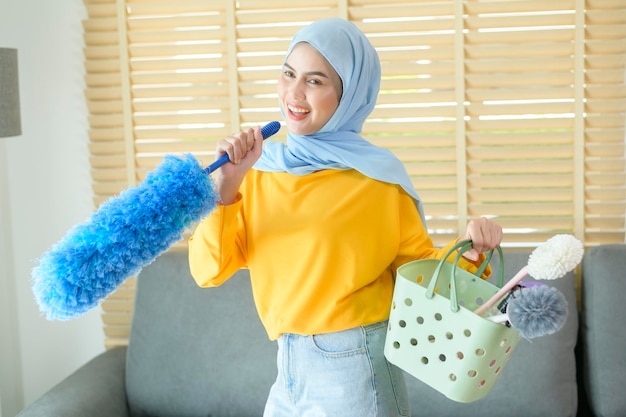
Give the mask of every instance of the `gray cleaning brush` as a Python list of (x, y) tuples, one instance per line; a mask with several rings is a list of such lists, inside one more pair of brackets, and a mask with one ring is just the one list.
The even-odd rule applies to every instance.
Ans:
[(566, 321), (568, 314), (568, 304), (564, 295), (558, 289), (545, 285), (527, 288), (523, 287), (515, 291), (508, 303), (506, 314), (491, 317), (487, 318), (496, 322), (508, 321), (512, 326), (518, 330), (523, 337), (529, 339), (552, 334), (560, 330)]

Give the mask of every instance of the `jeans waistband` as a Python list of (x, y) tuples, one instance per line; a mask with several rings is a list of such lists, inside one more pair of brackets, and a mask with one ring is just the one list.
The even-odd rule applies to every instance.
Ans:
[[(328, 332), (331, 333), (340, 333), (344, 332), (351, 331), (358, 328), (362, 329), (366, 333), (370, 333), (378, 331), (381, 329), (386, 329), (388, 325), (388, 321), (386, 319), (385, 321), (369, 324), (370, 325), (359, 326), (334, 332)], [(310, 335), (303, 335), (288, 333), (284, 333), (279, 337), (278, 342), (285, 337), (296, 338), (302, 337), (303, 338), (314, 336), (316, 334)]]

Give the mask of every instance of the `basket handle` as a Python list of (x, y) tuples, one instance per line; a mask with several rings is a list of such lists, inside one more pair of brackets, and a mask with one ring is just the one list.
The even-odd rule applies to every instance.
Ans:
[[(472, 248), (472, 244), (471, 240), (463, 240), (456, 243), (444, 256), (440, 261), (435, 270), (428, 286), (425, 296), (429, 299), (433, 298), (436, 285), (439, 278), (440, 272), (447, 259), (456, 251), (457, 251), (451, 272), (450, 279), (450, 294), (451, 310), (456, 313), (459, 309), (456, 288), (456, 269), (461, 256)], [(502, 287), (503, 283), (504, 269), (503, 254), (500, 246), (495, 247), (499, 254), (500, 261), (497, 276), (497, 286)], [(494, 250), (493, 248), (487, 255), (486, 258), (475, 273), (476, 276), (480, 277), (491, 260)]]

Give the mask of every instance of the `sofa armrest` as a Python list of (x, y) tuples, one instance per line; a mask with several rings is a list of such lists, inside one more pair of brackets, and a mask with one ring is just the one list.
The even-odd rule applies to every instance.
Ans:
[(626, 319), (623, 297), (626, 290), (626, 244), (606, 244), (587, 249), (582, 262), (582, 305), (581, 316), (583, 325), (581, 329), (583, 360), (583, 376), (589, 404), (593, 415), (605, 417), (620, 417), (626, 414), (626, 399), (623, 388), (626, 383), (624, 368), (626, 361), (626, 345), (622, 331), (623, 324)]
[(126, 399), (125, 380), (126, 347), (117, 347), (99, 355), (77, 370), (19, 413), (17, 417), (42, 417), (46, 416), (81, 417), (89, 416), (94, 417), (129, 417), (129, 413)]

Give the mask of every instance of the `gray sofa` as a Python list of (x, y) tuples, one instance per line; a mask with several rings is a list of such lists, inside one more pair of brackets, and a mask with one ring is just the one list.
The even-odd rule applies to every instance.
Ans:
[[(218, 289), (200, 289), (190, 276), (185, 252), (168, 252), (144, 269), (138, 278), (135, 309), (129, 346), (112, 349), (93, 359), (20, 413), (18, 417), (143, 417), (257, 417), (262, 416), (266, 395), (275, 377), (275, 343), (268, 341), (254, 309), (247, 272), (242, 271)], [(413, 377), (407, 376), (413, 416), (444, 417), (472, 416), (495, 417), (626, 416), (626, 340), (619, 330), (626, 317), (622, 291), (626, 290), (626, 245), (607, 245), (586, 250), (582, 265), (582, 305), (577, 314), (574, 274), (549, 283), (565, 293), (570, 306), (570, 314), (565, 325), (558, 333), (529, 341), (522, 339), (493, 390), (484, 399), (466, 404), (453, 402)], [(505, 277), (510, 277), (528, 260), (528, 252), (505, 252)]]

